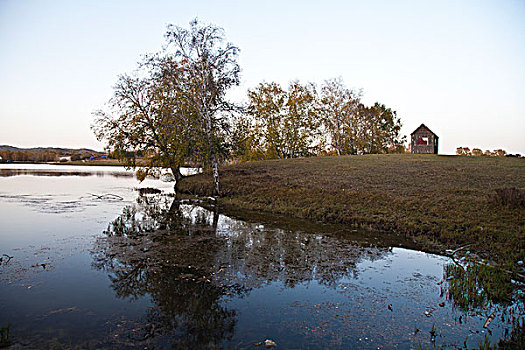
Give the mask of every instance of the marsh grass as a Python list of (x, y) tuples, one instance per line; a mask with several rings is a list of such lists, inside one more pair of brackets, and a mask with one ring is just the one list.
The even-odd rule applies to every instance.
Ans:
[[(470, 249), (491, 260), (514, 267), (516, 261), (523, 260), (525, 253), (524, 207), (515, 199), (517, 190), (522, 195), (525, 188), (525, 159), (426, 155), (363, 155), (358, 156), (321, 157), (241, 163), (222, 168), (223, 191), (220, 203), (242, 209), (279, 214), (326, 223), (340, 223), (352, 226), (362, 226), (411, 237), (425, 248), (448, 247), (452, 248), (471, 243)], [(210, 174), (201, 174), (185, 179), (180, 185), (181, 191), (186, 194), (208, 196), (214, 193)]]
[(472, 262), (464, 267), (454, 264), (446, 265), (444, 271), (444, 279), (448, 281), (447, 295), (450, 300), (453, 300), (455, 305), (466, 311), (485, 308), (491, 303), (496, 303), (502, 305), (511, 304), (515, 288), (508, 273), (498, 268), (477, 263)]

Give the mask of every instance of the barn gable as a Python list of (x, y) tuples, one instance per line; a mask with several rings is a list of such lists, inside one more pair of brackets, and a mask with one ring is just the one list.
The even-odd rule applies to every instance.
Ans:
[(422, 124), (411, 133), (411, 154), (438, 154), (438, 141), (439, 137), (434, 133), (433, 133), (426, 125)]

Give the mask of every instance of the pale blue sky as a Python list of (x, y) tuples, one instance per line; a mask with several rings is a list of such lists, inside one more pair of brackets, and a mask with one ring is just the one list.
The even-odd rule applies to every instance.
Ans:
[(321, 83), (327, 78), (342, 77), (348, 87), (363, 88), (365, 103), (378, 101), (397, 111), (404, 125), (403, 133), (407, 135), (423, 122), (440, 136), (440, 153), (454, 153), (457, 146), (478, 147), (484, 149), (502, 148), (512, 153), (525, 153), (525, 1), (399, 1), (304, 1), (94, 1), (46, 1), (0, 0), (0, 143), (21, 146), (54, 146), (102, 148), (89, 129), (93, 119), (91, 112), (102, 107), (109, 98), (118, 75), (134, 69), (142, 54), (158, 51), (163, 44), (166, 25), (170, 23), (186, 26), (193, 17), (223, 27), (229, 40), (241, 48), (242, 85), (231, 96), (241, 98), (245, 91), (263, 80), (286, 84), (293, 79)]

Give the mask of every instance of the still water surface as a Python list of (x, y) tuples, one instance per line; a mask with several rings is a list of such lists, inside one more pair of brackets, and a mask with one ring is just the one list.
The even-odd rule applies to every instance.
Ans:
[[(436, 344), (450, 348), (475, 347), (486, 338), (494, 344), (512, 330), (512, 317), (523, 318), (523, 303), (500, 304), (489, 302), (475, 308), (456, 305), (448, 292), (450, 278), (444, 280), (444, 267), (453, 263), (449, 258), (400, 247), (390, 237), (371, 232), (358, 232), (342, 227), (317, 225), (262, 217), (248, 222), (187, 202), (175, 202), (170, 195), (174, 185), (150, 178), (139, 184), (132, 173), (120, 168), (29, 165), (3, 165), (0, 169), (0, 254), (3, 258), (0, 268), (0, 326), (5, 330), (10, 323), (8, 343), (14, 348), (251, 348), (270, 338), (282, 349), (353, 348), (411, 348)], [(163, 194), (139, 195), (137, 187), (159, 188)], [(483, 327), (487, 317), (495, 311), (495, 317), (488, 328)]]

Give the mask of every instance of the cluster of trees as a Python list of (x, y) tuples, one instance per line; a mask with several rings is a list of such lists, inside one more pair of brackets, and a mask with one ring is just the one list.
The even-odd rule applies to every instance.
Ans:
[(401, 123), (395, 112), (378, 102), (368, 108), (361, 101), (361, 94), (346, 87), (340, 79), (333, 79), (325, 82), (319, 89), (312, 83), (302, 84), (297, 81), (291, 82), (286, 90), (276, 82), (260, 84), (254, 89), (248, 91), (248, 103), (245, 116), (238, 122), (233, 142), (237, 142), (235, 156), (245, 160), (266, 159), (277, 158), (281, 159), (326, 154), (335, 154), (339, 155), (352, 154), (383, 153), (404, 152), (405, 138), (400, 135)]
[(507, 155), (506, 151), (502, 149), (492, 150), (494, 151), (487, 150), (486, 149), (484, 153), (481, 149), (477, 148), (473, 148), (471, 151), (469, 147), (458, 147), (456, 150), (456, 155), (477, 156), (503, 157)]
[(401, 123), (395, 112), (379, 103), (369, 107), (361, 103), (360, 94), (345, 87), (340, 80), (328, 80), (318, 91), (315, 85), (291, 82), (286, 90), (276, 83), (262, 83), (248, 93), (248, 106), (235, 105), (226, 99), (226, 91), (239, 84), (238, 48), (224, 40), (223, 29), (210, 25), (203, 25), (194, 20), (188, 29), (172, 25), (168, 26), (165, 46), (162, 51), (145, 57), (135, 72), (120, 76), (114, 89), (114, 93), (106, 109), (95, 112), (96, 120), (92, 127), (98, 139), (107, 142), (107, 150), (129, 167), (136, 168), (139, 156), (143, 156), (137, 173), (141, 179), (163, 167), (171, 170), (178, 184), (183, 177), (179, 168), (189, 165), (212, 169), (216, 193), (220, 193), (219, 164), (229, 157), (244, 160), (299, 157), (324, 154), (331, 151), (336, 154), (382, 153), (403, 151), (404, 138), (400, 136)]
[(46, 161), (54, 161), (56, 158), (56, 154), (51, 152), (39, 153), (16, 151), (5, 150), (0, 152), (0, 156), (3, 160), (20, 161), (33, 161), (37, 162)]

